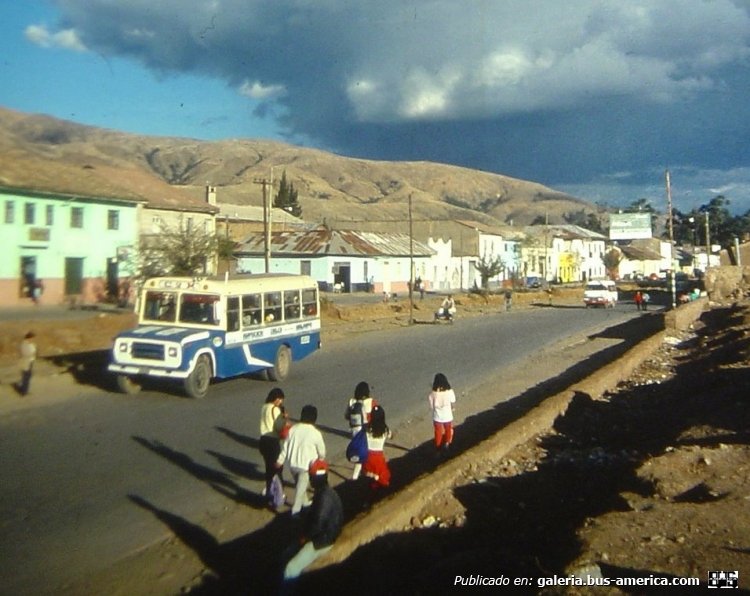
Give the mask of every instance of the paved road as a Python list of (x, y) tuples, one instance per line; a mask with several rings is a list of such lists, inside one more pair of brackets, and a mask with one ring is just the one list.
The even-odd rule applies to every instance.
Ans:
[[(198, 525), (207, 516), (216, 516), (231, 503), (257, 503), (262, 483), (262, 463), (256, 448), (259, 409), (270, 385), (261, 381), (238, 379), (213, 385), (206, 400), (189, 400), (176, 393), (146, 392), (134, 397), (104, 392), (83, 395), (49, 407), (16, 412), (0, 420), (0, 468), (4, 473), (0, 491), (0, 577), (5, 593), (40, 593), (75, 577), (107, 567), (125, 555), (166, 535), (165, 526), (133, 502), (135, 496)], [(343, 420), (344, 405), (358, 380), (368, 380), (388, 412), (389, 424), (396, 429), (416, 418), (424, 418), (426, 397), (434, 372), (443, 371), (459, 391), (470, 394), (488, 375), (501, 369), (512, 371), (514, 364), (544, 346), (581, 331), (600, 329), (637, 315), (624, 305), (614, 310), (586, 310), (582, 308), (541, 308), (460, 320), (453, 325), (418, 325), (393, 331), (374, 332), (334, 344), (294, 367), (292, 377), (283, 385), (293, 417), (305, 403), (317, 404), (331, 458), (341, 457), (347, 440)], [(430, 424), (424, 424), (423, 441), (430, 436)]]

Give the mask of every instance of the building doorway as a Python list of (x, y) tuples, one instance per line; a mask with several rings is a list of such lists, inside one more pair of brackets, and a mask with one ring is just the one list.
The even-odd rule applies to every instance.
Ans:
[(117, 257), (107, 258), (107, 294), (109, 299), (117, 300), (119, 296), (119, 265)]
[(21, 256), (20, 268), (21, 276), (19, 286), (19, 296), (23, 298), (31, 298), (36, 284), (37, 274), (37, 258), (34, 256)]
[(65, 259), (65, 271), (64, 290), (66, 296), (78, 296), (82, 294), (83, 286), (83, 258), (75, 258), (69, 257)]

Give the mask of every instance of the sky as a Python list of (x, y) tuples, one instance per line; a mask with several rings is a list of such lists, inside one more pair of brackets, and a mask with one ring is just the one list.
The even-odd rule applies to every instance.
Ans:
[(459, 165), (537, 182), (594, 203), (624, 207), (644, 197), (658, 210), (666, 211), (665, 171), (669, 170), (674, 208), (687, 212), (721, 194), (730, 200), (729, 210), (739, 215), (750, 209), (750, 0), (299, 0), (0, 0), (0, 106), (26, 112), (43, 113), (77, 122), (134, 133), (214, 140), (230, 138), (275, 139), (358, 158), (431, 161)]

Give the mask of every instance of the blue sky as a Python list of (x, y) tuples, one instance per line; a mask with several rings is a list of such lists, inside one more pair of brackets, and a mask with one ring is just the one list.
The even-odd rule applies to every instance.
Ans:
[(662, 210), (665, 206), (664, 171), (670, 169), (675, 207), (687, 211), (723, 193), (735, 213), (750, 211), (750, 101), (750, 3), (746, 0), (465, 0), (380, 0), (376, 3), (347, 0), (30, 0), (5, 1), (0, 8), (0, 105), (27, 112), (44, 113), (82, 123), (131, 132), (212, 140), (226, 138), (274, 138), (355, 157), (452, 163), (539, 182), (590, 201), (622, 206), (644, 197)]

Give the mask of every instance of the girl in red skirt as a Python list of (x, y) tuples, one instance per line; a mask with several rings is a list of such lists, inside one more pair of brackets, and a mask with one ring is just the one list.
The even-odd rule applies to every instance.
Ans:
[(370, 487), (373, 492), (389, 486), (391, 474), (383, 451), (386, 440), (390, 439), (392, 434), (385, 422), (385, 412), (381, 406), (377, 405), (372, 408), (369, 425), (368, 423), (366, 432), (368, 445), (368, 454), (367, 459), (363, 465), (363, 472), (370, 480)]

